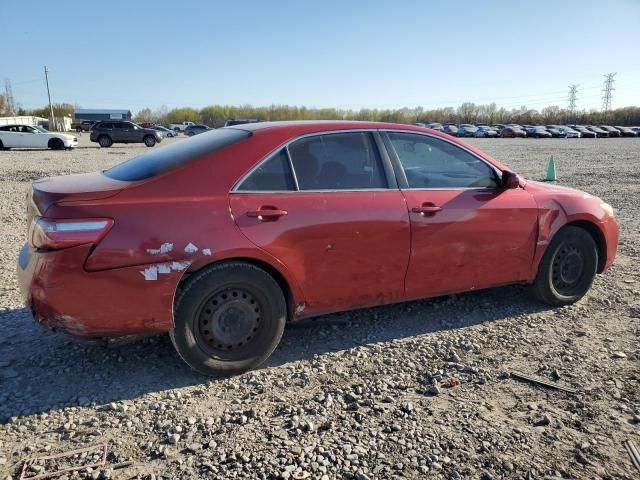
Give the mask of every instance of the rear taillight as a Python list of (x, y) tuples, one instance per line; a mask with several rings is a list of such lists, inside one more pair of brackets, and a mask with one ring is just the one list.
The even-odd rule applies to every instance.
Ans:
[(113, 225), (113, 220), (104, 218), (100, 219), (52, 219), (41, 217), (34, 217), (29, 229), (29, 238), (32, 245), (36, 248), (48, 250), (53, 250), (71, 247), (86, 244), (99, 242), (107, 233)]

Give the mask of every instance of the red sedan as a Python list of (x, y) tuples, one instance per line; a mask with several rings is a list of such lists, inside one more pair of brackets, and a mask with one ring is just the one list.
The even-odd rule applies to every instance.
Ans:
[(445, 134), (415, 126), (378, 123), (333, 121), (254, 123), (215, 130), (135, 158), (103, 172), (36, 180), (28, 198), (29, 239), (19, 255), (19, 279), (27, 303), (38, 323), (84, 338), (145, 335), (169, 332), (179, 355), (194, 369), (205, 374), (242, 372), (258, 365), (270, 355), (280, 341), (286, 322), (321, 314), (516, 283), (527, 284), (540, 300), (556, 306), (576, 302), (588, 291), (596, 273), (604, 272), (614, 261), (620, 232), (611, 207), (598, 198), (572, 189), (525, 180), (485, 154)]

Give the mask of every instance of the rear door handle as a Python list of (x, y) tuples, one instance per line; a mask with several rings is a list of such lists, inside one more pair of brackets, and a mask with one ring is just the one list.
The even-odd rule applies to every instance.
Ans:
[(280, 217), (287, 215), (289, 213), (285, 210), (273, 208), (262, 208), (255, 211), (248, 211), (246, 216), (253, 218), (257, 218), (260, 220), (276, 220)]
[(411, 212), (420, 214), (424, 216), (426, 214), (431, 214), (439, 212), (442, 210), (442, 207), (434, 205), (429, 205), (431, 206), (427, 206), (413, 207)]

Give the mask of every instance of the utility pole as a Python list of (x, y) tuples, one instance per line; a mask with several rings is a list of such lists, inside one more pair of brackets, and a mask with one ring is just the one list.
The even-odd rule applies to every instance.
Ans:
[(612, 100), (612, 93), (615, 89), (613, 86), (614, 82), (614, 78), (617, 73), (609, 73), (604, 75), (605, 77), (604, 87), (603, 91), (602, 108), (605, 113), (611, 108)]
[(53, 109), (52, 107), (50, 91), (48, 79), (48, 71), (46, 65), (44, 68), (47, 89), (49, 104), (50, 115), (49, 126), (49, 130), (52, 131), (56, 131), (55, 121)]
[(569, 85), (568, 111), (569, 110), (570, 119), (573, 120), (575, 119), (575, 112), (577, 104), (577, 94), (579, 85), (577, 84)]

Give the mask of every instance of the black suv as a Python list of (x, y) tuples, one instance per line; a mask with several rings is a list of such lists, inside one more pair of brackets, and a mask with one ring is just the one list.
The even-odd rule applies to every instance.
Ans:
[(90, 141), (99, 143), (101, 147), (108, 148), (114, 143), (143, 143), (148, 147), (152, 147), (157, 143), (161, 142), (162, 138), (159, 132), (155, 130), (143, 128), (131, 122), (125, 121), (99, 121), (91, 127)]
[(94, 123), (97, 123), (94, 121), (88, 120), (84, 120), (77, 124), (76, 124), (75, 128), (78, 133), (82, 132), (86, 132), (90, 131), (91, 128)]

